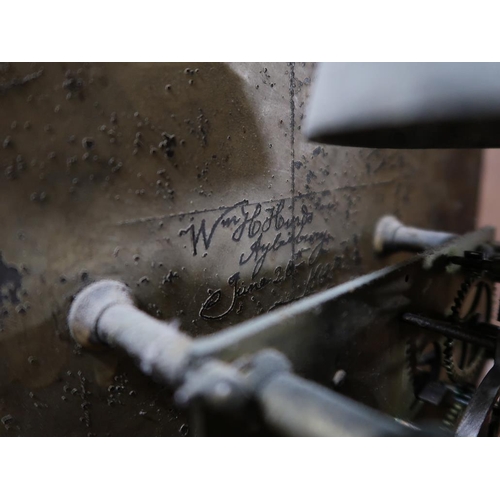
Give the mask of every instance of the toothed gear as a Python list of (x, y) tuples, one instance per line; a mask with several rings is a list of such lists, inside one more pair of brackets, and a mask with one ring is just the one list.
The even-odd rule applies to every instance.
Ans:
[[(492, 294), (490, 286), (480, 278), (479, 274), (472, 274), (465, 279), (461, 285), (454, 300), (451, 312), (450, 320), (456, 323), (464, 323), (469, 321), (478, 313), (477, 309), (479, 305), (484, 290), (486, 296), (485, 319), (489, 322), (491, 314), (492, 300)], [(467, 350), (471, 347), (470, 344), (463, 343), (464, 354), (462, 354), (462, 359), (461, 366), (457, 366), (454, 357), (455, 340), (447, 338), (443, 343), (443, 365), (450, 380), (458, 384), (469, 384), (473, 382), (483, 364), (485, 357), (485, 348), (478, 348), (471, 359), (465, 365)], [(466, 298), (474, 285), (476, 289), (476, 292), (469, 310), (464, 316), (461, 316), (461, 311)]]

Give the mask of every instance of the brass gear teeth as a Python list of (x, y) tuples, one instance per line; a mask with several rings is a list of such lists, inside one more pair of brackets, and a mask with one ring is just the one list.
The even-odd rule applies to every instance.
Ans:
[[(454, 339), (445, 339), (443, 343), (443, 365), (450, 380), (458, 384), (465, 384), (470, 383), (477, 374), (482, 365), (485, 355), (485, 349), (480, 349), (473, 360), (466, 368), (461, 369), (456, 366), (453, 356), (454, 343)], [(451, 309), (451, 320), (455, 322), (461, 321), (460, 314), (464, 301), (470, 290), (473, 284), (477, 283), (481, 276), (475, 273), (465, 278), (460, 287), (454, 300), (454, 303)], [(491, 310), (491, 304), (488, 304), (488, 309)], [(491, 302), (491, 294), (489, 299)]]
[(460, 287), (454, 300), (454, 304), (451, 309), (452, 310), (451, 319), (455, 321), (460, 321), (460, 311), (464, 301), (472, 285), (478, 278), (478, 275), (472, 274), (465, 279), (462, 283)]

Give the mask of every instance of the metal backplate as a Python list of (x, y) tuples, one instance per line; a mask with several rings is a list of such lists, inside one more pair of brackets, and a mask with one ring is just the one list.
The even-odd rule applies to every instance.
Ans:
[[(194, 336), (207, 335), (407, 257), (377, 259), (372, 251), (372, 232), (378, 217), (392, 212), (407, 224), (460, 233), (474, 228), (480, 158), (476, 151), (391, 151), (319, 146), (305, 141), (301, 129), (315, 67), (305, 63), (188, 64), (13, 64), (0, 66), (0, 284), (0, 417), (11, 416), (0, 428), (0, 435), (181, 435), (187, 432), (186, 418), (172, 407), (169, 391), (143, 376), (128, 358), (117, 353), (83, 351), (70, 340), (65, 317), (74, 294), (95, 279), (112, 278), (129, 283), (146, 312), (165, 319), (177, 318), (183, 330)], [(377, 349), (385, 332), (373, 325), (370, 335), (359, 339)], [(373, 364), (357, 378), (361, 381), (378, 369)], [(357, 344), (350, 344), (348, 356), (357, 357)], [(369, 399), (358, 386), (352, 396)]]

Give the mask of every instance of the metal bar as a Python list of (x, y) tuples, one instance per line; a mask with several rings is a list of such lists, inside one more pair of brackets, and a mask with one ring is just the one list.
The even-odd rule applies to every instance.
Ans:
[(410, 313), (405, 313), (402, 317), (403, 321), (414, 325), (440, 333), (447, 337), (475, 344), (493, 351), (495, 348), (495, 340), (489, 337), (478, 335), (476, 331), (467, 328), (457, 324), (452, 324), (446, 321), (435, 320), (418, 314)]
[(289, 436), (331, 436), (335, 437), (350, 436), (413, 436), (422, 435), (422, 431), (403, 425), (395, 419), (359, 403), (340, 394), (326, 389), (320, 386), (289, 373), (276, 375), (258, 394), (258, 398), (264, 419), (269, 426), (282, 434)]

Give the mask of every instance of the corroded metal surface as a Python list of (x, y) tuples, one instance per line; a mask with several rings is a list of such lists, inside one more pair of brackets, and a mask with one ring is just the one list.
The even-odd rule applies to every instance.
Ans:
[(205, 335), (392, 262), (374, 257), (371, 236), (377, 218), (391, 212), (410, 225), (459, 233), (473, 228), (480, 153), (469, 151), (392, 151), (329, 147), (305, 142), (300, 131), (314, 69), (311, 64), (258, 63), (202, 64), (15, 64), (0, 66), (0, 168), (0, 283), (0, 417), (11, 416), (0, 428), (0, 435), (176, 435), (186, 433), (186, 419), (172, 408), (169, 391), (142, 376), (127, 357), (107, 352), (84, 352), (70, 340), (65, 318), (73, 295), (89, 282), (106, 277), (121, 280), (132, 286), (144, 310), (160, 318), (178, 318), (182, 329), (194, 336)]

